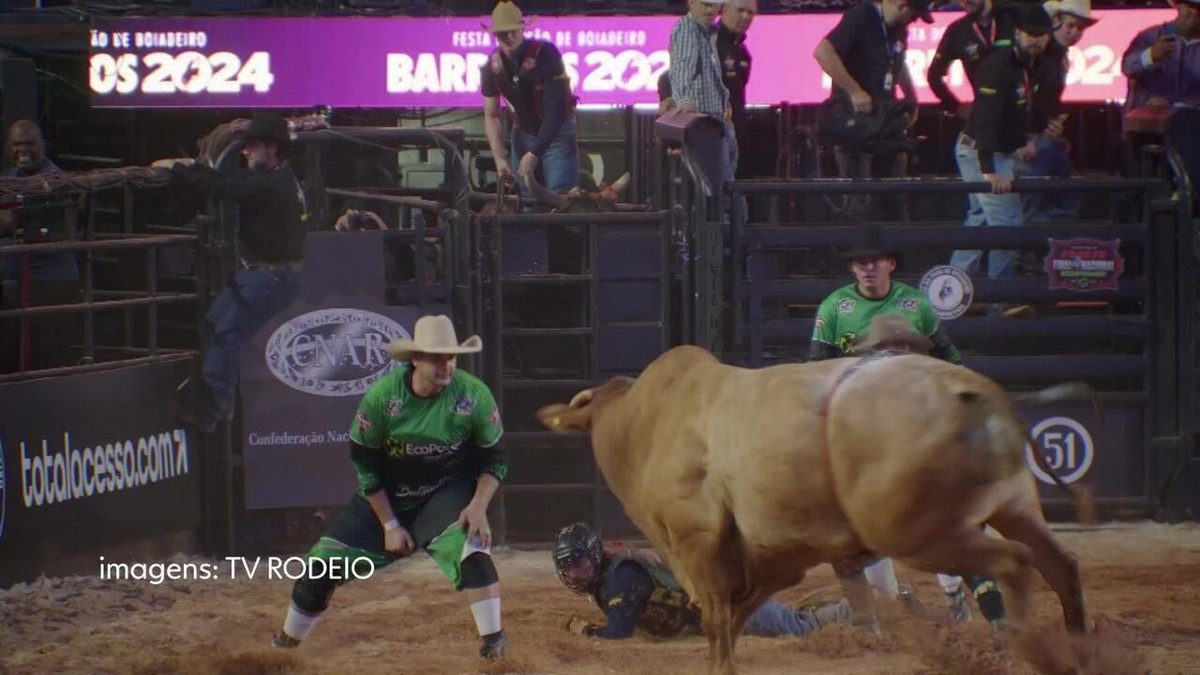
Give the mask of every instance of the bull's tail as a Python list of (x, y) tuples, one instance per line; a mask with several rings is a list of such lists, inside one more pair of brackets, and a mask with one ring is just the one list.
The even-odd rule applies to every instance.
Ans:
[(1096, 391), (1088, 384), (1081, 382), (1071, 382), (1053, 386), (1039, 391), (1014, 394), (1012, 398), (1013, 402), (1036, 407), (1067, 400), (1087, 399), (1091, 401), (1095, 415), (1102, 422), (1104, 418), (1104, 409), (1102, 401)]
[(1097, 522), (1098, 515), (1091, 489), (1086, 486), (1069, 484), (1056, 474), (1046, 461), (1044, 448), (1033, 438), (1028, 429), (1024, 429), (1025, 440), (1033, 450), (1034, 461), (1042, 471), (1052, 479), (1057, 486), (1069, 495), (1076, 509), (1078, 520), (1084, 524), (1093, 524)]

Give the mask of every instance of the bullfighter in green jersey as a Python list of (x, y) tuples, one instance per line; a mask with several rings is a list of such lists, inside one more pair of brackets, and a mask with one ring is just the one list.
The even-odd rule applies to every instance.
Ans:
[(928, 337), (934, 343), (930, 355), (955, 363), (962, 362), (959, 353), (942, 328), (930, 302), (918, 289), (891, 279), (898, 266), (899, 256), (883, 244), (883, 228), (875, 224), (863, 227), (854, 247), (843, 255), (855, 277), (855, 283), (835, 290), (819, 305), (810, 346), (810, 360), (817, 361), (849, 355), (854, 341), (867, 335), (872, 318), (884, 314), (895, 314), (905, 317), (915, 330)]
[(456, 369), (456, 355), (481, 351), (482, 341), (475, 335), (460, 344), (448, 316), (424, 316), (415, 323), (413, 340), (394, 340), (387, 349), (393, 359), (402, 363), (370, 387), (360, 404), (350, 430), (351, 458), (359, 489), (308, 554), (309, 574), (295, 582), (283, 631), (275, 636), (273, 644), (282, 648), (295, 647), (308, 636), (338, 586), (359, 575), (317, 574), (326, 566), (311, 564), (318, 558), (334, 569), (357, 569), (356, 562), (366, 558), (378, 569), (423, 548), (457, 590), (464, 593), (481, 639), (480, 657), (488, 660), (504, 655), (506, 643), (501, 621), (499, 579), (490, 555), (491, 536), (486, 509), (507, 472), (507, 459), (500, 445), (503, 430), (497, 405), (488, 387), (473, 375)]

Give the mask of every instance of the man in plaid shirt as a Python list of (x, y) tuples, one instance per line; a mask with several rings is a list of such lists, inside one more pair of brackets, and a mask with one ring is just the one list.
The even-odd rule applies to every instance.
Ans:
[(724, 180), (733, 180), (738, 160), (737, 140), (732, 121), (729, 92), (722, 80), (722, 70), (715, 43), (716, 37), (714, 21), (724, 0), (687, 0), (688, 12), (673, 26), (669, 48), (669, 76), (672, 95), (678, 111), (697, 112), (716, 118), (724, 123), (724, 145), (725, 149)]

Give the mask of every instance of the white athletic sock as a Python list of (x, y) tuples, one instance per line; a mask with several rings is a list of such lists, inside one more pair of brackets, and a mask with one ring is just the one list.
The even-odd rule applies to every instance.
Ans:
[(471, 610), (480, 636), (486, 636), (502, 630), (501, 615), (501, 602), (499, 597), (477, 601), (469, 606)]
[(314, 615), (308, 614), (301, 611), (292, 604), (289, 608), (284, 625), (284, 632), (289, 636), (297, 640), (302, 640), (306, 639), (319, 619), (321, 614)]
[(948, 575), (938, 573), (937, 577), (939, 584), (946, 595), (952, 595), (956, 593), (961, 589), (963, 580), (960, 576)]
[(891, 558), (884, 558), (871, 565), (864, 568), (863, 572), (868, 582), (878, 597), (889, 599), (895, 599), (899, 597), (899, 587)]

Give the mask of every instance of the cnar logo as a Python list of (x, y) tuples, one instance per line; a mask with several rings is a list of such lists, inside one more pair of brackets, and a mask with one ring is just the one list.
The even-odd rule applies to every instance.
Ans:
[(300, 315), (282, 324), (267, 340), (264, 356), (269, 369), (275, 377), (292, 388), (312, 394), (337, 397), (359, 395), (390, 370), (394, 363), (387, 354), (386, 347), (394, 338), (411, 339), (409, 332), (392, 319), (373, 312), (351, 308), (328, 308)]

